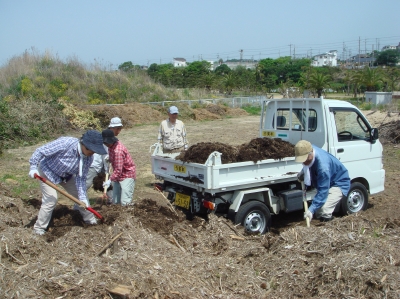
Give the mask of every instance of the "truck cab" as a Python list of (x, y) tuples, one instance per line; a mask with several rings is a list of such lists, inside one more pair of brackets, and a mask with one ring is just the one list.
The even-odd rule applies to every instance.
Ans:
[(359, 109), (346, 101), (334, 100), (328, 100), (321, 98), (313, 98), (309, 99), (286, 99), (269, 101), (265, 99), (262, 103), (262, 110), (260, 124), (260, 137), (281, 138), (293, 144), (302, 139), (307, 140), (330, 153), (342, 162), (348, 170), (352, 185), (347, 201), (337, 208), (343, 212), (354, 213), (366, 208), (368, 201), (368, 193), (373, 194), (384, 191), (385, 172), (382, 159), (383, 148), (378, 138), (378, 129), (372, 127)]

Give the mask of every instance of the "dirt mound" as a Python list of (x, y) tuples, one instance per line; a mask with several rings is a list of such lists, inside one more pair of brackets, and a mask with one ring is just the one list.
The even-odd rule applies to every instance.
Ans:
[(400, 120), (396, 120), (398, 121), (393, 121), (388, 123), (382, 124), (379, 128), (379, 137), (382, 142), (388, 143), (392, 143), (396, 144), (400, 143)]
[[(102, 129), (108, 126), (110, 118), (117, 116), (121, 118), (125, 128), (129, 128), (139, 124), (147, 124), (156, 122), (160, 122), (168, 117), (167, 108), (170, 106), (150, 105), (135, 103), (129, 103), (131, 104), (115, 105), (97, 105), (81, 107), (84, 110), (89, 110), (93, 112), (94, 117), (100, 121)], [(179, 108), (179, 119), (186, 121), (189, 120), (209, 120), (220, 119), (227, 116), (234, 116), (249, 115), (245, 110), (237, 108), (231, 108), (224, 106), (212, 104), (208, 104), (206, 108), (192, 108), (184, 103), (178, 103), (174, 104)]]
[(235, 147), (225, 144), (217, 142), (201, 142), (189, 147), (186, 151), (180, 153), (175, 159), (180, 160), (186, 162), (190, 162), (204, 164), (211, 153), (215, 151), (222, 153), (221, 159), (223, 163), (233, 163), (237, 161), (237, 155), (238, 151)]
[(193, 111), (193, 119), (196, 120), (208, 120), (221, 119), (222, 117), (221, 115), (212, 113), (207, 109), (203, 108), (199, 108), (194, 110)]
[(130, 128), (137, 124), (143, 124), (152, 123), (156, 121), (160, 121), (164, 119), (166, 114), (163, 115), (161, 112), (154, 109), (151, 106), (138, 103), (130, 103), (132, 104), (116, 105), (106, 105), (86, 106), (83, 108), (93, 111), (94, 116), (99, 119), (102, 127), (106, 128), (109, 124), (110, 119), (116, 116), (120, 117), (125, 128)]
[(278, 138), (257, 138), (252, 140), (247, 144), (242, 144), (239, 148), (237, 159), (238, 162), (245, 161), (252, 161), (255, 163), (258, 161), (266, 159), (281, 159), (287, 157), (293, 157), (295, 154), (294, 150), (294, 146), (290, 143)]
[(221, 160), (223, 164), (248, 161), (252, 161), (255, 163), (258, 161), (268, 159), (281, 159), (285, 157), (294, 157), (294, 145), (278, 138), (273, 139), (271, 138), (256, 138), (247, 143), (236, 147), (217, 142), (202, 142), (191, 146), (185, 151), (180, 153), (175, 159), (186, 162), (190, 162), (204, 164), (212, 152), (217, 151), (222, 153)]

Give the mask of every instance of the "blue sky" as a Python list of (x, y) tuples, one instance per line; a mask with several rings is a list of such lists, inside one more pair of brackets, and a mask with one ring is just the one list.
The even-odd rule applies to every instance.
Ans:
[(399, 22), (400, 0), (337, 0), (333, 1), (319, 0), (250, 0), (246, 1), (230, 0), (174, 0), (115, 0), (111, 1), (95, 0), (0, 0), (0, 66), (4, 65), (12, 57), (21, 55), (25, 51), (43, 54), (46, 50), (63, 60), (73, 57), (86, 64), (98, 63), (115, 69), (124, 62), (131, 61), (135, 64), (146, 65), (153, 63), (170, 63), (174, 57), (181, 57), (190, 62), (196, 60), (240, 59), (240, 49), (244, 59), (275, 58), (292, 54), (297, 56), (314, 55), (337, 49), (339, 57), (357, 54), (360, 48), (362, 53), (387, 45), (398, 45), (400, 41), (400, 27)]

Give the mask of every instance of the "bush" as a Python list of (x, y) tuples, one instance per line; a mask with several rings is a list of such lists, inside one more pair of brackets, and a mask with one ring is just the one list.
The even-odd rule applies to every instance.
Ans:
[(62, 111), (63, 106), (59, 105), (57, 101), (49, 102), (38, 101), (31, 98), (23, 101), (16, 100), (11, 102), (0, 100), (0, 151), (5, 148), (9, 148), (37, 143), (38, 141), (51, 138), (65, 132), (66, 129), (70, 127), (68, 122)]
[(248, 113), (252, 115), (260, 115), (261, 111), (261, 107), (259, 106), (246, 106), (248, 105), (242, 107), (242, 109), (246, 111)]

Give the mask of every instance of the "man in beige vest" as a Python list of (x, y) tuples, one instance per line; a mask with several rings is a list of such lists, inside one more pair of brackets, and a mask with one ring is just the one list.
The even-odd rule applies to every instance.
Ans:
[(163, 149), (163, 153), (173, 153), (180, 152), (188, 148), (188, 144), (186, 136), (186, 130), (185, 126), (183, 122), (177, 119), (179, 112), (177, 106), (171, 106), (168, 111), (169, 118), (161, 122), (159, 129), (158, 138), (158, 142), (162, 144)]

